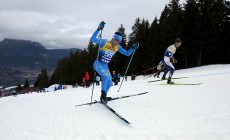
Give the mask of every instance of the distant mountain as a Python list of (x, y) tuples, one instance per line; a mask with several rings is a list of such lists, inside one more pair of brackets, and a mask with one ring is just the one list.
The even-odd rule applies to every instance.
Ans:
[(51, 73), (55, 68), (59, 60), (69, 55), (71, 51), (74, 52), (81, 49), (47, 49), (41, 44), (37, 42), (25, 40), (7, 39), (7, 38), (0, 42), (0, 71), (1, 69), (0, 76), (0, 86), (5, 86), (16, 85), (19, 83), (23, 84), (23, 80), (24, 82), (26, 78), (27, 79), (29, 80), (31, 85), (35, 81), (38, 74), (41, 70), (42, 68), (46, 68), (49, 73)]
[(0, 44), (0, 65), (3, 66), (19, 67), (23, 67), (36, 68), (34, 69), (41, 68), (47, 68), (54, 69), (59, 59), (60, 59), (66, 56), (72, 51), (76, 51), (79, 49), (47, 49), (43, 46), (40, 43), (26, 40), (4, 39)]
[(79, 50), (81, 49), (72, 48), (70, 49), (48, 49), (49, 54), (53, 57), (56, 58), (58, 58), (59, 59), (64, 57), (68, 55), (72, 52), (74, 52), (78, 50)]

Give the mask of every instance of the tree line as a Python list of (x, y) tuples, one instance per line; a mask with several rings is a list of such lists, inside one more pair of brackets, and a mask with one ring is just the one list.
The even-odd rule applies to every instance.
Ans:
[[(132, 31), (128, 36), (125, 31), (125, 27), (121, 24), (117, 31), (122, 32), (123, 39), (120, 45), (125, 49), (129, 49), (134, 42), (139, 42), (140, 48), (136, 51), (129, 69), (128, 75), (140, 73), (139, 72), (157, 65), (162, 58), (167, 47), (172, 44), (177, 37), (181, 38), (182, 42), (182, 46), (177, 51), (175, 58), (179, 61), (175, 65), (176, 69), (187, 68), (211, 64), (226, 64), (230, 63), (230, 49), (227, 41), (230, 39), (230, 10), (229, 8), (230, 4), (225, 0), (186, 0), (186, 3), (180, 4), (178, 0), (171, 0), (164, 8), (159, 19), (156, 17), (151, 23), (146, 19), (137, 18), (132, 27)], [(81, 83), (86, 71), (90, 73), (91, 81), (93, 76), (94, 76), (93, 63), (97, 56), (98, 46), (89, 41), (88, 47), (80, 51), (70, 53), (70, 55), (60, 60), (54, 72), (50, 78), (48, 78), (47, 73), (45, 69), (42, 70), (35, 83), (34, 86), (44, 88), (55, 83), (72, 84)], [(110, 70), (118, 72), (123, 76), (130, 58), (117, 53), (109, 64)], [(151, 73), (153, 71), (147, 71), (145, 74)]]

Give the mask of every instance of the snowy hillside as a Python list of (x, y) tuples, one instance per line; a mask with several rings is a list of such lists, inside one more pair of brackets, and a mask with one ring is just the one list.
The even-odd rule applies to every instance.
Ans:
[[(113, 86), (110, 91), (109, 96), (115, 97), (139, 93), (147, 91), (147, 94), (108, 102), (108, 105), (133, 124), (130, 125), (126, 124), (101, 104), (95, 104), (91, 106), (74, 107), (76, 105), (89, 102), (92, 88), (77, 88), (45, 93), (35, 93), (13, 97), (8, 97), (0, 98), (0, 140), (230, 140), (230, 94), (229, 90), (230, 70), (230, 65), (212, 65), (182, 70), (177, 70), (173, 77), (189, 77), (181, 79), (174, 79), (174, 83), (203, 83), (200, 85), (161, 85), (167, 81), (152, 82), (148, 82), (157, 79), (152, 77), (143, 80), (145, 76), (140, 76), (134, 81), (124, 81), (120, 91), (121, 92), (117, 92), (119, 86)], [(94, 100), (100, 99), (100, 87), (96, 85), (95, 89)]]

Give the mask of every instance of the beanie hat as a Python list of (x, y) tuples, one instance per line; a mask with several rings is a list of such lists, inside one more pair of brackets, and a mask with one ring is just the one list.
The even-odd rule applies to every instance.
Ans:
[(179, 43), (182, 42), (180, 38), (176, 38), (175, 41), (175, 43)]

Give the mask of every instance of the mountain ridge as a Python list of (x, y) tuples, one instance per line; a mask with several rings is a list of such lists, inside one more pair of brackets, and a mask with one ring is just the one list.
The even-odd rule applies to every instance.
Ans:
[(59, 59), (60, 59), (66, 56), (72, 51), (73, 52), (81, 49), (74, 48), (70, 49), (46, 49), (41, 43), (27, 40), (22, 40), (10, 39), (6, 38), (1, 42), (0, 43), (0, 65), (3, 66), (15, 66), (36, 67), (40, 68), (43, 67), (54, 69)]
[[(46, 49), (41, 43), (33, 41), (27, 40), (21, 40), (5, 38), (4, 40), (0, 42), (0, 67), (2, 72), (0, 74), (0, 86), (6, 86), (15, 85), (18, 83), (23, 83), (24, 80), (25, 82), (25, 75), (33, 75), (33, 77), (28, 76), (27, 78), (30, 79), (30, 83), (35, 81), (36, 80), (36, 76), (42, 68), (46, 68), (49, 73), (52, 73), (55, 69), (59, 60), (67, 56), (72, 52), (80, 51), (82, 50), (77, 48), (65, 49)], [(19, 71), (16, 73), (11, 71)]]

